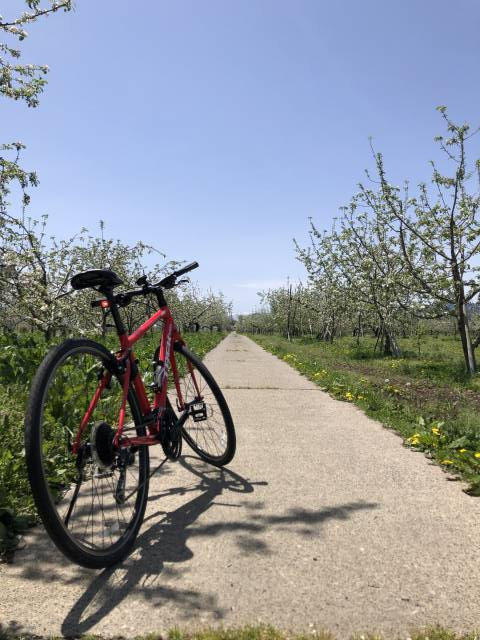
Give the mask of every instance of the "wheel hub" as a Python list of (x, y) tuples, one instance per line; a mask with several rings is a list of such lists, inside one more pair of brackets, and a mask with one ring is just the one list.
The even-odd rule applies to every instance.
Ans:
[(115, 432), (106, 422), (98, 422), (93, 425), (91, 437), (91, 449), (92, 457), (100, 469), (105, 469), (111, 467), (114, 462), (115, 454), (115, 449), (113, 443)]

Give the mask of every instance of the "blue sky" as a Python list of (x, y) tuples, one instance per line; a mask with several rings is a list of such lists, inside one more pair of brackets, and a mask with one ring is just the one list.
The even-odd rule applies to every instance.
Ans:
[[(333, 3), (316, 0), (177, 0), (173, 1), (77, 0), (75, 13), (56, 15), (30, 26), (22, 60), (50, 64), (49, 84), (37, 110), (3, 100), (0, 107), (0, 141), (20, 139), (28, 145), (23, 164), (38, 170), (41, 184), (32, 197), (31, 214), (49, 213), (51, 232), (68, 237), (83, 225), (94, 231), (104, 218), (109, 235), (128, 241), (149, 241), (173, 259), (199, 260), (201, 267), (194, 275), (201, 287), (221, 290), (233, 301), (235, 312), (248, 312), (258, 305), (256, 290), (305, 276), (301, 265), (295, 259), (292, 237), (306, 243), (309, 215), (323, 228), (329, 227), (340, 206), (348, 202), (371, 159), (368, 138), (372, 135), (394, 181), (428, 179), (428, 160), (437, 154), (433, 138), (443, 127), (434, 106), (446, 104), (453, 118), (479, 125), (480, 5), (476, 0), (346, 0)], [(17, 13), (24, 3), (3, 0), (1, 12), (5, 18)]]

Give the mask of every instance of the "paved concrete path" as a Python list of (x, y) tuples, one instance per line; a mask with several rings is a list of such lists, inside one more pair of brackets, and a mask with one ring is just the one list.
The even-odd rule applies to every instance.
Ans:
[(65, 561), (38, 526), (27, 539), (27, 548), (17, 554), (13, 565), (0, 565), (0, 620), (39, 634), (79, 634), (134, 635), (151, 631), (162, 632), (174, 626), (270, 623), (292, 630), (329, 629), (340, 637), (367, 630), (406, 632), (411, 628), (438, 622), (463, 631), (480, 626), (480, 501), (463, 494), (461, 483), (448, 481), (446, 475), (421, 454), (404, 449), (400, 439), (351, 405), (334, 400), (289, 367), (246, 338), (232, 334), (207, 356), (207, 363), (224, 390), (235, 421), (238, 438), (237, 455), (227, 470), (213, 469), (189, 455), (152, 480), (148, 512), (133, 555), (118, 568), (98, 572), (82, 569)]

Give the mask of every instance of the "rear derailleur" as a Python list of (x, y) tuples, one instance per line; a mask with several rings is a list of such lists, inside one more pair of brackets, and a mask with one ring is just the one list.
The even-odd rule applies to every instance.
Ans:
[(114, 478), (114, 472), (119, 471), (113, 491), (115, 501), (120, 505), (126, 501), (125, 489), (127, 468), (135, 462), (135, 448), (125, 448), (117, 449), (114, 445), (115, 430), (106, 422), (96, 422), (93, 427), (90, 436), (90, 441), (81, 446), (78, 452), (76, 463), (78, 474), (77, 484), (78, 489), (83, 480)]

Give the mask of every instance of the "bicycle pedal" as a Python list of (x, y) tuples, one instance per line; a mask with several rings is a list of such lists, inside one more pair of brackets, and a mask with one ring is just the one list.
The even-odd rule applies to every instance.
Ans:
[(206, 405), (203, 401), (202, 403), (197, 403), (197, 405), (192, 405), (191, 410), (191, 415), (194, 421), (194, 422), (198, 422), (203, 421), (207, 419), (207, 410)]

